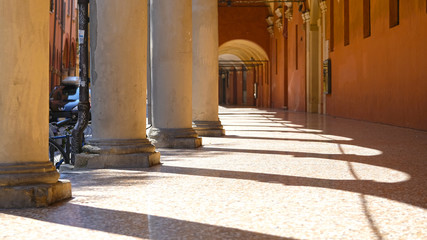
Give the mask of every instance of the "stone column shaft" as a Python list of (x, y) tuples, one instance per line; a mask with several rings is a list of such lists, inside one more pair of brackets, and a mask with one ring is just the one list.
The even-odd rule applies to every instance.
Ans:
[(192, 127), (192, 4), (191, 0), (156, 0), (152, 2), (152, 47), (152, 98), (153, 126), (150, 130), (149, 136), (157, 147), (193, 148), (201, 146), (201, 140)]
[(66, 181), (58, 181), (59, 175), (54, 166), (49, 162), (48, 151), (48, 89), (49, 80), (49, 20), (47, 12), (48, 7), (48, 1), (40, 0), (30, 0), (14, 1), (0, 0), (0, 85), (0, 141), (0, 208), (42, 207), (61, 200), (71, 197), (71, 184)]
[(91, 33), (91, 87), (92, 91), (91, 96), (93, 137), (84, 148), (85, 153), (77, 156), (75, 167), (100, 168), (121, 168), (148, 167), (159, 163), (160, 155), (146, 137), (146, 105), (147, 21), (147, 0), (128, 0), (124, 1), (110, 0), (90, 0), (91, 21), (90, 25)]
[(219, 72), (218, 65), (218, 0), (193, 0), (193, 6), (192, 11), (193, 19), (192, 23), (193, 33), (193, 59), (192, 80), (193, 86), (192, 91), (193, 97), (192, 101), (193, 111), (192, 115), (193, 123), (193, 127), (200, 136), (221, 136), (225, 133), (218, 116), (218, 76)]

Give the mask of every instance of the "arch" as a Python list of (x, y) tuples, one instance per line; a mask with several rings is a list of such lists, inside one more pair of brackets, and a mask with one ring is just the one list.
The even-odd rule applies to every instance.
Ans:
[(269, 57), (263, 48), (257, 44), (251, 41), (243, 39), (236, 39), (224, 43), (219, 48), (219, 64), (220, 68), (219, 89), (220, 104), (247, 105), (268, 107), (269, 103), (268, 99), (270, 94), (268, 67)]
[(76, 67), (76, 52), (74, 40), (71, 45), (70, 60), (70, 67), (74, 67), (72, 68)]
[(269, 58), (267, 54), (262, 47), (255, 43), (251, 41), (242, 39), (235, 39), (237, 40), (232, 40), (227, 42), (223, 44), (219, 47), (219, 56), (227, 54), (236, 56), (242, 60), (251, 60), (249, 59), (258, 60), (269, 60)]
[(68, 66), (69, 56), (69, 47), (68, 38), (67, 40), (66, 38), (65, 43), (63, 50), (63, 56), (62, 60), (63, 68), (66, 69), (70, 66)]

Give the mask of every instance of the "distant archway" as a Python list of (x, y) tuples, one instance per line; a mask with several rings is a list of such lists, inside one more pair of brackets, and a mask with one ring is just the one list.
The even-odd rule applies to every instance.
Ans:
[(232, 40), (227, 42), (223, 44), (219, 47), (219, 56), (226, 54), (230, 54), (236, 56), (242, 60), (250, 59), (259, 60), (267, 60), (269, 59), (267, 54), (262, 47), (261, 47), (257, 44), (251, 41), (240, 39), (236, 39), (238, 40)]
[(269, 72), (269, 59), (267, 54), (264, 49), (254, 42), (242, 39), (227, 41), (219, 47), (219, 103), (227, 105), (236, 105), (259, 106), (268, 107), (270, 103), (269, 97), (271, 92), (269, 80), (270, 76)]

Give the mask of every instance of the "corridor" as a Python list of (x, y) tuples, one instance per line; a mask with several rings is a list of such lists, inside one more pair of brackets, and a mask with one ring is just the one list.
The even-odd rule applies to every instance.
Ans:
[(73, 189), (73, 198), (69, 201), (38, 209), (0, 210), (0, 239), (258, 239), (427, 239), (427, 199), (426, 191), (427, 169), (427, 132), (378, 124), (313, 114), (267, 109), (220, 107), (220, 119), (226, 131), (225, 137), (203, 137), (203, 147), (196, 149), (160, 149), (162, 165), (147, 169), (115, 170), (104, 169), (67, 171), (61, 173), (61, 179), (70, 179)]

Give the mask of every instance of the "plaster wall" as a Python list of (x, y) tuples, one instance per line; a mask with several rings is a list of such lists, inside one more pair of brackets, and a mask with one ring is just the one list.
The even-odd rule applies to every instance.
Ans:
[(256, 43), (262, 47), (264, 51), (268, 53), (270, 48), (270, 37), (267, 31), (267, 24), (265, 19), (268, 15), (268, 8), (252, 7), (219, 7), (219, 46), (231, 40), (238, 39), (245, 39)]
[[(389, 27), (389, 1), (371, 1), (371, 37), (363, 38), (363, 1), (350, 1), (350, 44), (344, 47), (343, 34), (343, 1), (335, 1), (334, 22), (334, 41), (334, 51), (330, 53), (332, 64), (332, 94), (327, 96), (327, 114), (355, 119), (359, 119), (419, 129), (427, 130), (427, 63), (426, 59), (427, 53), (427, 22), (426, 1), (422, 0), (406, 1), (400, 1), (400, 24), (392, 28)], [(328, 26), (331, 20), (328, 16)], [(330, 25), (328, 31), (330, 40)]]
[(287, 56), (288, 78), (288, 109), (292, 111), (306, 111), (306, 57), (305, 51), (306, 45), (306, 36), (304, 28), (304, 24), (301, 15), (297, 10), (295, 6), (293, 9), (293, 17), (291, 21), (288, 21), (288, 52)]

